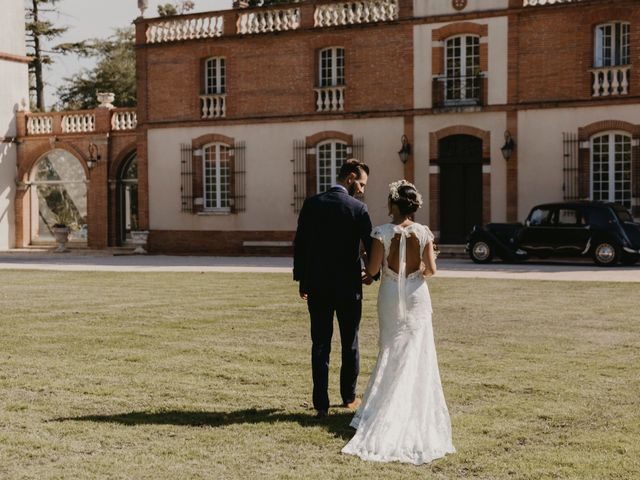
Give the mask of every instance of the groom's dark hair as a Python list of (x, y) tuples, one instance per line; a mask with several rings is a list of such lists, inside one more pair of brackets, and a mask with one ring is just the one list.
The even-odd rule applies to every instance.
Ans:
[(361, 177), (363, 170), (369, 176), (369, 166), (366, 164), (356, 159), (352, 158), (345, 161), (342, 165), (339, 172), (338, 176), (338, 180), (344, 180), (352, 173), (354, 173), (358, 179)]

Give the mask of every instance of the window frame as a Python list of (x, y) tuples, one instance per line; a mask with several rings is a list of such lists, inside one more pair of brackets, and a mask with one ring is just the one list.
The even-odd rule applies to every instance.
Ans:
[[(336, 182), (340, 167), (348, 158), (349, 154), (349, 146), (347, 142), (339, 139), (328, 139), (321, 142), (316, 145), (316, 192), (321, 193), (325, 192), (331, 188)], [(330, 144), (330, 155), (329, 159), (330, 163), (329, 168), (330, 182), (323, 182), (327, 175), (321, 175), (321, 168), (327, 168), (320, 164), (327, 159), (322, 158), (322, 147), (326, 146)], [(338, 144), (342, 146), (344, 150), (344, 157), (339, 167), (338, 164), (337, 149)], [(326, 189), (322, 189), (323, 185), (326, 185)]]
[[(318, 88), (328, 88), (345, 86), (346, 82), (346, 73), (345, 48), (338, 46), (321, 48), (318, 52)], [(323, 56), (328, 53), (328, 68), (324, 68), (323, 62), (324, 58)], [(330, 73), (329, 77), (325, 78), (324, 73), (327, 69)], [(341, 65), (337, 64), (339, 59), (341, 59)]]
[[(616, 130), (595, 133), (590, 139), (590, 176), (589, 180), (590, 184), (590, 196), (591, 200), (618, 203), (628, 209), (632, 207), (633, 199), (633, 138), (631, 134), (625, 131)], [(595, 158), (597, 153), (595, 148), (596, 141), (604, 137), (608, 137), (607, 154), (606, 158), (607, 166), (606, 174), (607, 178), (606, 182), (600, 180), (596, 181)], [(629, 147), (627, 151), (617, 152), (616, 136), (620, 136), (626, 139), (624, 146)], [(598, 198), (596, 198), (596, 183), (600, 184), (607, 183), (606, 198), (603, 198), (604, 190), (598, 188)], [(628, 160), (619, 162), (616, 158), (617, 153), (623, 155), (628, 154)], [(621, 173), (622, 179), (618, 182), (616, 179), (616, 173)], [(617, 172), (616, 167), (621, 163), (622, 165), (622, 172)], [(616, 189), (616, 183), (622, 183), (622, 189)], [(628, 175), (628, 180), (623, 179), (626, 172)], [(599, 160), (598, 164), (604, 163)], [(603, 152), (598, 152), (601, 156)], [(628, 170), (624, 167), (628, 165)], [(598, 174), (602, 171), (599, 169)]]
[[(465, 33), (448, 37), (443, 42), (444, 55), (443, 53), (445, 85), (445, 101), (448, 103), (460, 103), (481, 101), (482, 90), (479, 82), (481, 81), (481, 35)], [(459, 51), (459, 56), (451, 58), (450, 54), (450, 43), (460, 39)], [(477, 54), (472, 55), (476, 60), (476, 64), (471, 66), (467, 65), (468, 57), (467, 52), (468, 48), (472, 48), (477, 49)], [(459, 62), (457, 75), (449, 75), (450, 70), (456, 70), (456, 68), (450, 68), (448, 63), (457, 61)], [(474, 39), (478, 43), (475, 45), (470, 45), (469, 39)], [(468, 90), (471, 90), (471, 96), (468, 95)], [(476, 72), (469, 72), (470, 68)], [(455, 44), (451, 48), (456, 48)]]
[[(204, 212), (210, 212), (231, 213), (232, 207), (232, 201), (231, 180), (233, 173), (231, 164), (232, 160), (230, 153), (232, 147), (222, 142), (211, 142), (202, 146), (202, 189), (203, 201), (202, 203)], [(222, 163), (221, 152), (223, 146), (226, 150), (227, 171), (226, 196), (226, 205), (224, 205), (222, 188), (223, 184), (222, 177)], [(206, 157), (211, 148), (214, 148), (215, 176), (207, 176), (207, 162), (212, 161)], [(207, 194), (207, 188), (210, 184), (211, 177), (215, 178), (215, 205), (211, 206), (213, 204), (210, 200)]]
[[(226, 61), (225, 57), (209, 57), (204, 62), (203, 95), (222, 95), (226, 94)], [(213, 72), (213, 76), (209, 75), (212, 70)]]
[[(596, 25), (593, 32), (594, 50), (593, 60), (595, 68), (603, 68), (630, 65), (631, 38), (630, 23), (625, 21), (613, 21)], [(609, 55), (609, 63), (605, 62), (605, 57), (604, 52), (606, 47), (604, 43), (605, 35), (603, 31), (607, 27), (611, 28), (609, 47), (611, 51)], [(619, 57), (619, 61), (615, 60)], [(620, 42), (618, 45), (618, 38)]]

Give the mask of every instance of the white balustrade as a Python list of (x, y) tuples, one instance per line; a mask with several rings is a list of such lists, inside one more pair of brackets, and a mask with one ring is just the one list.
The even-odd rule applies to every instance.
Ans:
[(628, 94), (630, 65), (614, 66), (591, 69), (592, 77), (592, 97), (598, 97), (615, 96)]
[(52, 133), (53, 129), (53, 116), (27, 116), (27, 134), (30, 135), (44, 134), (48, 134)]
[(316, 94), (316, 112), (327, 112), (344, 111), (344, 104), (345, 86), (337, 86), (335, 87), (329, 87), (315, 88), (314, 90)]
[(532, 6), (539, 6), (559, 4), (566, 3), (573, 3), (578, 2), (583, 0), (523, 0), (523, 7)]
[(399, 14), (399, 7), (398, 0), (361, 0), (326, 4), (316, 6), (314, 14), (314, 27), (321, 27), (338, 26), (398, 20)]
[(179, 19), (173, 19), (149, 24), (146, 33), (146, 39), (147, 43), (160, 43), (193, 39), (221, 37), (223, 33), (224, 21), (223, 16), (210, 16), (208, 17), (202, 17)]
[(112, 114), (111, 121), (111, 126), (113, 130), (132, 130), (136, 128), (137, 124), (137, 115), (135, 111), (117, 111)]
[(95, 131), (95, 114), (70, 114), (68, 115), (63, 115), (62, 120), (62, 133), (74, 133), (91, 132)]
[(200, 95), (201, 107), (201, 118), (204, 119), (220, 118), (225, 116), (226, 112), (226, 94), (217, 94), (215, 95)]
[(293, 30), (300, 28), (300, 10), (297, 8), (285, 9), (247, 12), (239, 14), (236, 25), (238, 34), (254, 34)]

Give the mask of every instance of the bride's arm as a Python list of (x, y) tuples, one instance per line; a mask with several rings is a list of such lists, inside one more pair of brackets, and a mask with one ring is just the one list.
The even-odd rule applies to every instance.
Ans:
[(368, 259), (366, 267), (366, 273), (371, 277), (375, 277), (380, 271), (381, 266), (384, 252), (384, 248), (382, 243), (377, 239), (373, 239), (371, 249), (371, 253)]
[(424, 265), (423, 272), (424, 276), (429, 277), (435, 275), (437, 271), (436, 265), (433, 244), (433, 240), (425, 246), (422, 260)]

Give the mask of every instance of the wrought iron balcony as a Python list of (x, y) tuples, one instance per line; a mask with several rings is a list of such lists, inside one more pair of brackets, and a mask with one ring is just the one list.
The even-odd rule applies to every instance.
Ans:
[(445, 76), (433, 78), (432, 93), (432, 102), (433, 108), (461, 107), (468, 106), (479, 106), (483, 105), (484, 91), (484, 78), (481, 74), (471, 76), (459, 76), (449, 77)]

